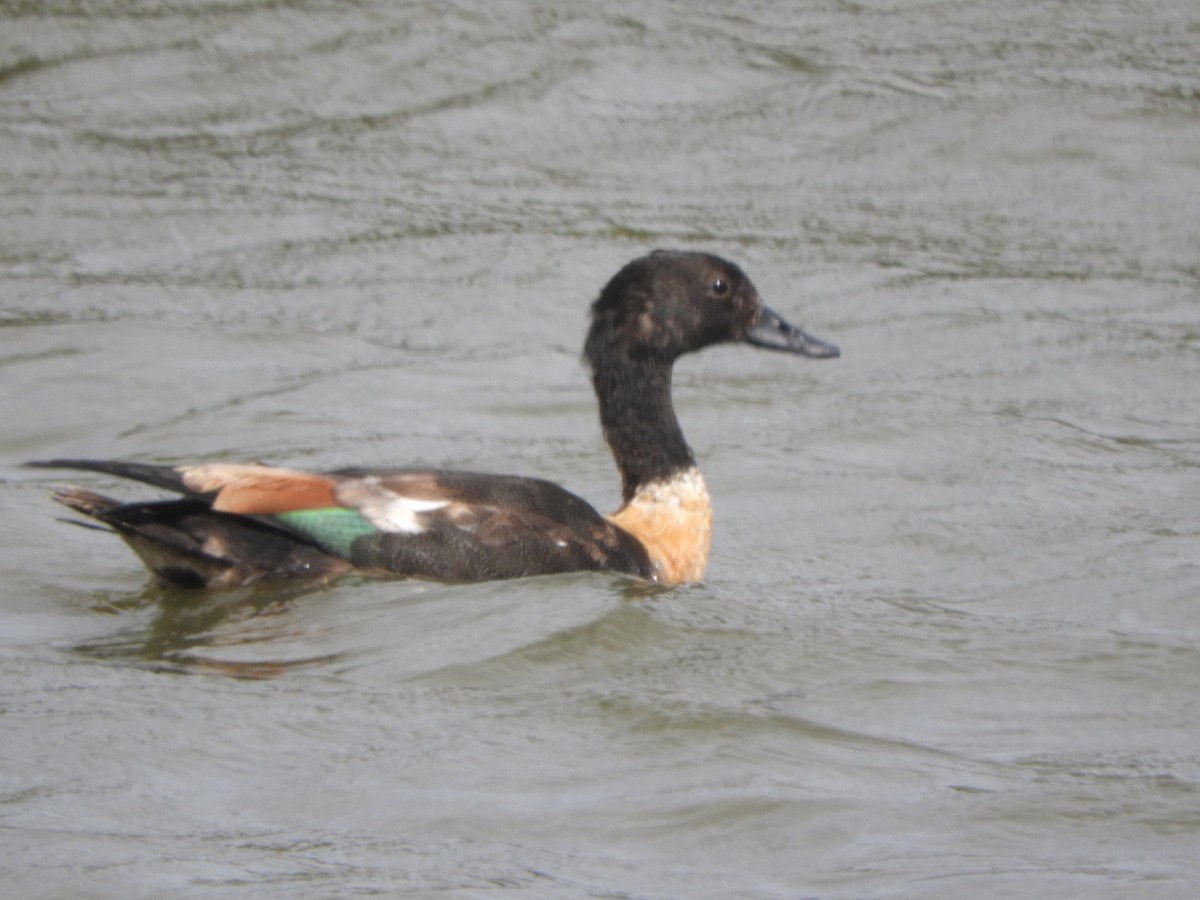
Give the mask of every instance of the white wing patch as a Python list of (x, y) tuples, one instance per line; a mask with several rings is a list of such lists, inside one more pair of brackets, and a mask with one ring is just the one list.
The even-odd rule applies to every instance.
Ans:
[(336, 490), (337, 501), (355, 508), (370, 522), (382, 531), (394, 533), (419, 534), (425, 530), (425, 526), (419, 519), (420, 514), (441, 509), (449, 505), (450, 501), (422, 499), (402, 495), (383, 487), (378, 476), (369, 476), (339, 484)]

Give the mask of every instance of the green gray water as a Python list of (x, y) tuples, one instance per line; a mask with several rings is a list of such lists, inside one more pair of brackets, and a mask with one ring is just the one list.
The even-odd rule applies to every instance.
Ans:
[[(0, 5), (0, 478), (0, 882), (10, 897), (317, 897), (358, 895), (676, 897), (1193, 897), (1200, 878), (1200, 44), (1193, 2), (694, 3), (163, 2)], [(64, 526), (46, 495), (59, 476), (17, 467), (22, 459), (56, 456), (265, 460), (299, 466), (430, 464), (545, 475), (612, 509), (619, 493), (579, 357), (587, 303), (618, 265), (659, 245), (713, 250), (741, 262), (774, 309), (843, 347), (842, 359), (819, 364), (731, 347), (686, 360), (675, 377), (680, 416), (715, 496), (717, 545), (705, 584), (647, 595), (595, 574), (466, 587), (352, 582), (297, 596), (271, 590), (204, 596), (157, 590), (114, 538)], [(136, 497), (107, 478), (78, 475), (75, 481)]]

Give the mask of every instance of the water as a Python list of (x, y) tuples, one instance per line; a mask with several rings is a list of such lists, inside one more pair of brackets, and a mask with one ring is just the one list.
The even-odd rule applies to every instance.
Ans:
[[(1200, 418), (1200, 30), (1190, 3), (930, 4), (605, 3), (603, 9), (530, 2), (8, 4), (0, 34), (0, 279), (4, 502), (0, 508), (0, 872), (12, 897), (342, 896), (867, 897), (1194, 897), (1200, 811)], [(707, 248), (741, 262), (774, 309), (843, 347), (843, 359), (821, 364), (727, 347), (684, 361), (676, 375), (679, 413), (715, 496), (717, 545), (705, 584), (650, 594), (596, 574), (471, 586), (348, 582), (310, 593), (263, 589), (204, 596), (155, 588), (117, 540), (61, 525), (45, 494), (60, 476), (17, 467), (24, 458), (74, 455), (170, 459), (264, 459), (292, 465), (435, 464), (546, 475), (611, 510), (618, 493), (579, 356), (587, 302), (617, 266), (657, 245)], [(90, 486), (137, 495), (100, 477), (76, 476)]]

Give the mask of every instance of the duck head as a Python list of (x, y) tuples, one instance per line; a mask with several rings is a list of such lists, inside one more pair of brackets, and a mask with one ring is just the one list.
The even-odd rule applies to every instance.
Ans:
[(838, 347), (820, 340), (791, 325), (764, 304), (752, 282), (737, 265), (714, 255), (683, 251), (659, 250), (626, 264), (607, 284), (592, 307), (593, 320), (586, 343), (586, 355), (593, 366), (615, 356), (630, 362), (672, 362), (679, 356), (716, 343), (741, 342), (769, 349), (818, 358), (838, 357)]

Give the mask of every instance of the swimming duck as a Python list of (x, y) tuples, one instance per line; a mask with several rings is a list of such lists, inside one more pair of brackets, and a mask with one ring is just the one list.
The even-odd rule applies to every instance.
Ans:
[(83, 469), (136, 480), (183, 495), (181, 499), (127, 504), (74, 486), (55, 492), (54, 499), (114, 530), (161, 579), (181, 586), (227, 588), (271, 578), (329, 579), (352, 572), (471, 582), (583, 570), (609, 570), (667, 584), (700, 581), (706, 569), (712, 536), (712, 507), (707, 489), (677, 420), (671, 400), (672, 365), (679, 356), (717, 343), (736, 342), (817, 358), (837, 357), (840, 350), (791, 325), (764, 305), (751, 281), (735, 264), (709, 254), (660, 250), (626, 264), (607, 284), (594, 303), (584, 352), (591, 369), (603, 431), (622, 478), (622, 505), (607, 517), (557, 484), (536, 478), (431, 469), (346, 469), (317, 473), (259, 464), (209, 463), (173, 466), (107, 460), (61, 459), (33, 462), (31, 466)]

